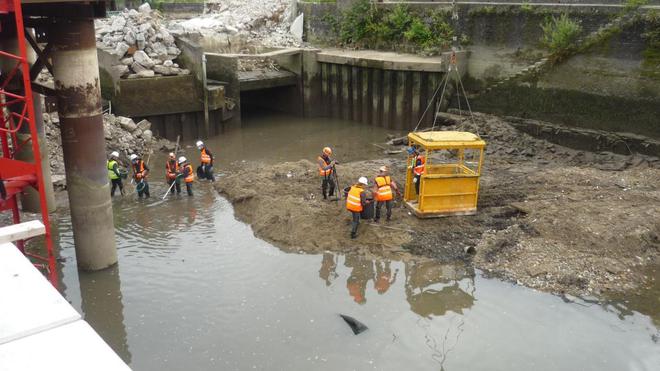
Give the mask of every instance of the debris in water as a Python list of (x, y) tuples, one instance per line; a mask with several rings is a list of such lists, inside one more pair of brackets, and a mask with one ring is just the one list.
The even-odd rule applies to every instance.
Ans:
[(344, 320), (350, 327), (354, 333), (356, 335), (360, 334), (368, 329), (368, 327), (362, 323), (358, 321), (352, 317), (346, 315), (340, 314), (340, 315)]

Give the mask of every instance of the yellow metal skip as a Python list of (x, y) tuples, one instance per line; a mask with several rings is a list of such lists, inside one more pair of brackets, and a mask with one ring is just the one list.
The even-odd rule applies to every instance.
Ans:
[(417, 195), (413, 181), (414, 156), (409, 156), (404, 197), (405, 203), (418, 217), (423, 218), (459, 215), (472, 215), (476, 213), (480, 178), (486, 142), (473, 133), (453, 131), (410, 132), (408, 136), (410, 146), (417, 148), (426, 158), (425, 172), (420, 178), (419, 194)]

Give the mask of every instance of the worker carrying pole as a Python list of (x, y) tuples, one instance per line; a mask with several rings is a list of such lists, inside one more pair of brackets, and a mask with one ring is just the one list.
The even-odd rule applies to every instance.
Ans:
[(359, 178), (357, 183), (344, 189), (346, 201), (346, 209), (351, 212), (352, 216), (351, 232), (350, 236), (354, 240), (357, 236), (357, 232), (360, 220), (361, 214), (365, 206), (369, 203), (365, 190), (368, 186), (368, 179), (363, 176)]
[[(172, 152), (168, 154), (168, 159), (166, 162), (166, 177), (167, 183), (170, 188), (174, 187), (178, 196), (181, 192), (180, 177), (178, 177), (180, 170), (179, 164), (176, 158), (176, 154)], [(174, 191), (171, 191), (172, 196), (174, 193)]]
[(332, 154), (332, 149), (329, 147), (324, 147), (320, 156), (318, 156), (317, 161), (319, 170), (319, 174), (322, 179), (322, 183), (321, 185), (323, 197), (325, 200), (329, 196), (333, 196), (335, 191), (336, 185), (333, 176), (333, 172), (337, 163), (334, 159), (331, 158)]
[(390, 221), (391, 219), (393, 199), (393, 191), (400, 194), (397, 184), (392, 180), (387, 166), (380, 166), (378, 174), (375, 178), (374, 191), (376, 198), (376, 208), (374, 222), (379, 222), (381, 213), (381, 209), (384, 203), (386, 209), (386, 221)]

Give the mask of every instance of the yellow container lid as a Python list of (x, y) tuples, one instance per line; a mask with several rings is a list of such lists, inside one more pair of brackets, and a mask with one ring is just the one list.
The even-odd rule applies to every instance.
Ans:
[(449, 148), (483, 148), (487, 143), (473, 133), (456, 131), (430, 131), (426, 132), (414, 132), (407, 134), (410, 141), (430, 150)]

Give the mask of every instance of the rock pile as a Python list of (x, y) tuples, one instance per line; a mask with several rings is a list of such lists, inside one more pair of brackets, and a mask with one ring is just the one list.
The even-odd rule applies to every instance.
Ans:
[[(293, 34), (290, 29), (295, 16), (291, 0), (211, 0), (206, 3), (208, 13), (188, 20), (171, 20), (167, 28), (174, 34), (180, 35), (189, 34), (199, 34), (219, 40), (236, 40), (237, 36), (243, 36), (247, 43), (263, 46), (282, 47), (286, 46), (297, 47), (302, 46), (302, 41), (300, 37)], [(232, 47), (238, 46), (233, 42)], [(240, 50), (232, 50), (233, 53)]]
[[(150, 129), (152, 124), (146, 119), (136, 123), (128, 117), (116, 116), (109, 114), (104, 114), (103, 119), (105, 139), (106, 145), (105, 152), (118, 151), (123, 160), (127, 163), (128, 156), (132, 153), (148, 153), (153, 149), (167, 148), (172, 147), (168, 141), (164, 139), (156, 139)], [(50, 159), (51, 172), (55, 175), (61, 175), (65, 173), (64, 165), (60, 131), (60, 122), (57, 112), (43, 114), (44, 123)]]
[(148, 3), (142, 4), (138, 9), (125, 10), (119, 14), (105, 19), (96, 20), (96, 31), (97, 45), (104, 49), (111, 49), (111, 53), (117, 56), (120, 62), (113, 67), (122, 78), (152, 77), (158, 75), (166, 76), (190, 74), (189, 70), (181, 68), (174, 60), (179, 56), (181, 52), (176, 45), (174, 36), (161, 24), (158, 14), (152, 11)]

